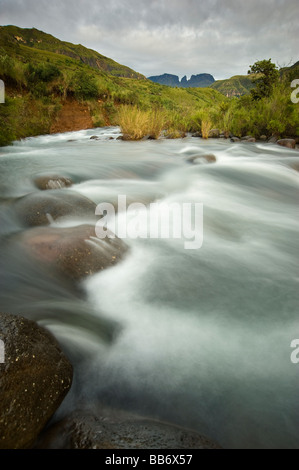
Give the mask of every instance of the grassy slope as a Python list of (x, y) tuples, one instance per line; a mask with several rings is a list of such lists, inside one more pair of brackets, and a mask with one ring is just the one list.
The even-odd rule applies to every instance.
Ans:
[(298, 61), (291, 66), (281, 68), (280, 71), (281, 76), (285, 78), (290, 81), (294, 80), (299, 78), (299, 61)]
[(234, 76), (229, 79), (223, 80), (219, 80), (210, 85), (210, 88), (214, 89), (218, 91), (226, 96), (239, 96), (244, 95), (249, 93), (254, 86), (252, 80), (253, 76), (247, 76), (237, 75), (239, 76)]
[[(87, 102), (95, 125), (117, 124), (117, 110), (121, 105), (136, 106), (144, 110), (163, 109), (173, 116), (172, 120), (188, 118), (202, 107), (206, 108), (226, 99), (216, 91), (209, 89), (176, 89), (153, 83), (134, 71), (134, 78), (128, 78), (128, 69), (107, 58), (102, 68), (95, 67), (89, 58), (104, 58), (100, 54), (80, 46), (64, 43), (51, 36), (36, 30), (24, 30), (14, 27), (0, 27), (0, 76), (6, 84), (6, 103), (0, 106), (0, 145), (6, 144), (13, 139), (50, 132), (52, 122), (65, 100), (72, 99)], [(46, 71), (47, 78), (40, 78), (41, 71)], [(104, 70), (108, 63), (113, 70)], [(54, 67), (55, 76), (48, 75)], [(77, 52), (72, 58), (70, 51)], [(86, 60), (82, 60), (83, 54)]]
[[(290, 74), (297, 74), (298, 63), (281, 74), (286, 77), (275, 87), (271, 96), (255, 103), (248, 94), (240, 98), (229, 99), (213, 88), (222, 87), (222, 93), (227, 82), (234, 83), (238, 90), (244, 91), (251, 77), (233, 77), (229, 80), (216, 83), (211, 88), (173, 88), (151, 82), (136, 73), (135, 78), (128, 78), (127, 69), (119, 64), (115, 65), (114, 74), (90, 62), (90, 57), (104, 57), (94, 51), (57, 40), (53, 37), (37, 30), (23, 30), (13, 27), (0, 27), (0, 78), (4, 80), (6, 87), (6, 104), (0, 104), (0, 146), (19, 138), (51, 132), (53, 123), (65, 102), (79, 101), (89, 107), (94, 126), (121, 124), (120, 116), (128, 115), (128, 126), (138, 126), (138, 120), (141, 116), (145, 123), (146, 134), (152, 133), (148, 126), (153, 125), (158, 115), (162, 126), (166, 125), (170, 135), (177, 136), (186, 131), (202, 131), (202, 127), (218, 127), (227, 133), (231, 132), (239, 136), (251, 133), (257, 137), (261, 134), (282, 136), (287, 135), (298, 135), (299, 131), (298, 105), (290, 103)], [(63, 46), (63, 51), (58, 49), (58, 45)], [(77, 52), (71, 57), (72, 49)], [(116, 63), (107, 59), (110, 65)], [(121, 70), (123, 76), (118, 76)]]
[[(242, 96), (250, 93), (250, 90), (254, 88), (253, 79), (258, 76), (255, 74), (249, 75), (240, 75), (234, 76), (228, 79), (223, 80), (219, 80), (210, 85), (210, 88), (214, 89), (225, 95), (230, 97), (235, 96)], [(280, 69), (280, 75), (285, 78), (292, 80), (299, 77), (299, 61), (291, 66)]]
[[(28, 56), (22, 46), (25, 46), (43, 51), (46, 53), (51, 52), (67, 56), (90, 66), (98, 70), (101, 70), (115, 76), (121, 76), (139, 79), (145, 79), (145, 77), (126, 66), (119, 64), (111, 59), (81, 45), (75, 45), (71, 43), (62, 41), (49, 34), (43, 32), (36, 29), (25, 29), (14, 26), (5, 26), (0, 28), (0, 47), (9, 48), (11, 53)], [(21, 46), (18, 52), (17, 44)]]

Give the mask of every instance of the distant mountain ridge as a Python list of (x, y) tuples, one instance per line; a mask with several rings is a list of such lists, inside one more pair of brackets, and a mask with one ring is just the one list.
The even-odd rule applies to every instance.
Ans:
[(194, 75), (188, 80), (186, 74), (180, 81), (178, 76), (171, 74), (166, 73), (156, 76), (151, 76), (147, 78), (156, 83), (173, 87), (187, 88), (192, 87), (199, 87), (203, 88), (208, 87), (215, 82), (214, 77), (210, 74), (205, 73)]

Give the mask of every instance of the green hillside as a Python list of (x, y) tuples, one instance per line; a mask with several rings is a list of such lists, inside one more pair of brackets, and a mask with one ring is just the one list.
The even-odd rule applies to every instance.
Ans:
[[(145, 111), (163, 109), (166, 122), (172, 133), (174, 127), (182, 132), (189, 128), (195, 114), (201, 109), (223, 102), (224, 97), (215, 90), (194, 88), (184, 89), (174, 89), (151, 82), (140, 74), (107, 58), (92, 50), (61, 41), (52, 36), (35, 29), (22, 29), (14, 26), (0, 27), (0, 78), (4, 81), (6, 88), (6, 102), (0, 106), (0, 145), (4, 145), (15, 139), (33, 135), (52, 132), (53, 126), (67, 101), (79, 102), (85, 105), (92, 119), (91, 126), (118, 125), (118, 111), (121, 106), (137, 107)], [(56, 126), (56, 131), (65, 131)]]
[(0, 47), (4, 47), (13, 57), (24, 58), (32, 56), (27, 48), (39, 50), (45, 52), (51, 52), (57, 54), (64, 55), (82, 63), (86, 64), (98, 70), (103, 71), (115, 76), (141, 79), (145, 79), (145, 77), (126, 66), (119, 64), (111, 59), (104, 56), (93, 50), (87, 48), (81, 45), (75, 45), (68, 42), (61, 41), (53, 36), (45, 33), (36, 29), (25, 29), (14, 26), (0, 26)]
[[(136, 72), (107, 58), (96, 52), (84, 47), (61, 41), (36, 29), (22, 29), (14, 26), (0, 27), (0, 79), (5, 83), (5, 103), (0, 103), (0, 146), (6, 145), (17, 139), (29, 136), (112, 125), (120, 125), (125, 138), (137, 140), (145, 136), (158, 137), (162, 134), (172, 138), (183, 136), (187, 132), (194, 132), (208, 138), (211, 128), (218, 128), (224, 136), (232, 133), (238, 136), (252, 134), (257, 137), (261, 135), (298, 135), (298, 109), (290, 101), (289, 75), (274, 86), (271, 95), (258, 102), (254, 102), (248, 90), (253, 87), (252, 76), (237, 76), (227, 80), (217, 82), (208, 88), (173, 88), (152, 82)], [(295, 64), (289, 73), (298, 73)]]
[[(221, 93), (227, 97), (239, 97), (250, 93), (250, 90), (256, 86), (253, 81), (257, 74), (252, 74), (250, 75), (240, 75), (234, 76), (228, 79), (215, 81), (213, 84), (209, 85), (209, 87)], [(289, 82), (299, 77), (299, 61), (291, 66), (281, 68), (279, 71), (281, 77)]]
[(215, 82), (209, 87), (216, 90), (228, 97), (241, 96), (249, 93), (254, 86), (252, 80), (253, 76), (249, 76), (237, 75), (225, 80), (219, 80)]
[(280, 73), (282, 77), (283, 78), (291, 82), (291, 81), (299, 78), (299, 61), (298, 61), (291, 66), (280, 68)]

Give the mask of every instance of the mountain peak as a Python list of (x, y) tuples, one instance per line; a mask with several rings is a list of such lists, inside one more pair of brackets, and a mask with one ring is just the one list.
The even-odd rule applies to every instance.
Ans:
[(210, 74), (205, 73), (194, 75), (188, 80), (186, 74), (180, 82), (179, 76), (166, 73), (156, 76), (151, 76), (147, 78), (154, 82), (173, 87), (189, 88), (190, 87), (208, 87), (215, 82), (214, 77)]

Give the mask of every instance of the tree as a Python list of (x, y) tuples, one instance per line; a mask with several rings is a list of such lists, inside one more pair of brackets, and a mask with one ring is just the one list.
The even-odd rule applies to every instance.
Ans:
[(251, 65), (248, 74), (257, 74), (257, 77), (253, 78), (253, 82), (257, 85), (255, 88), (251, 90), (251, 92), (253, 99), (258, 100), (265, 97), (269, 97), (272, 91), (274, 85), (278, 82), (279, 78), (279, 72), (275, 64), (271, 63), (271, 59), (267, 60), (258, 61)]

